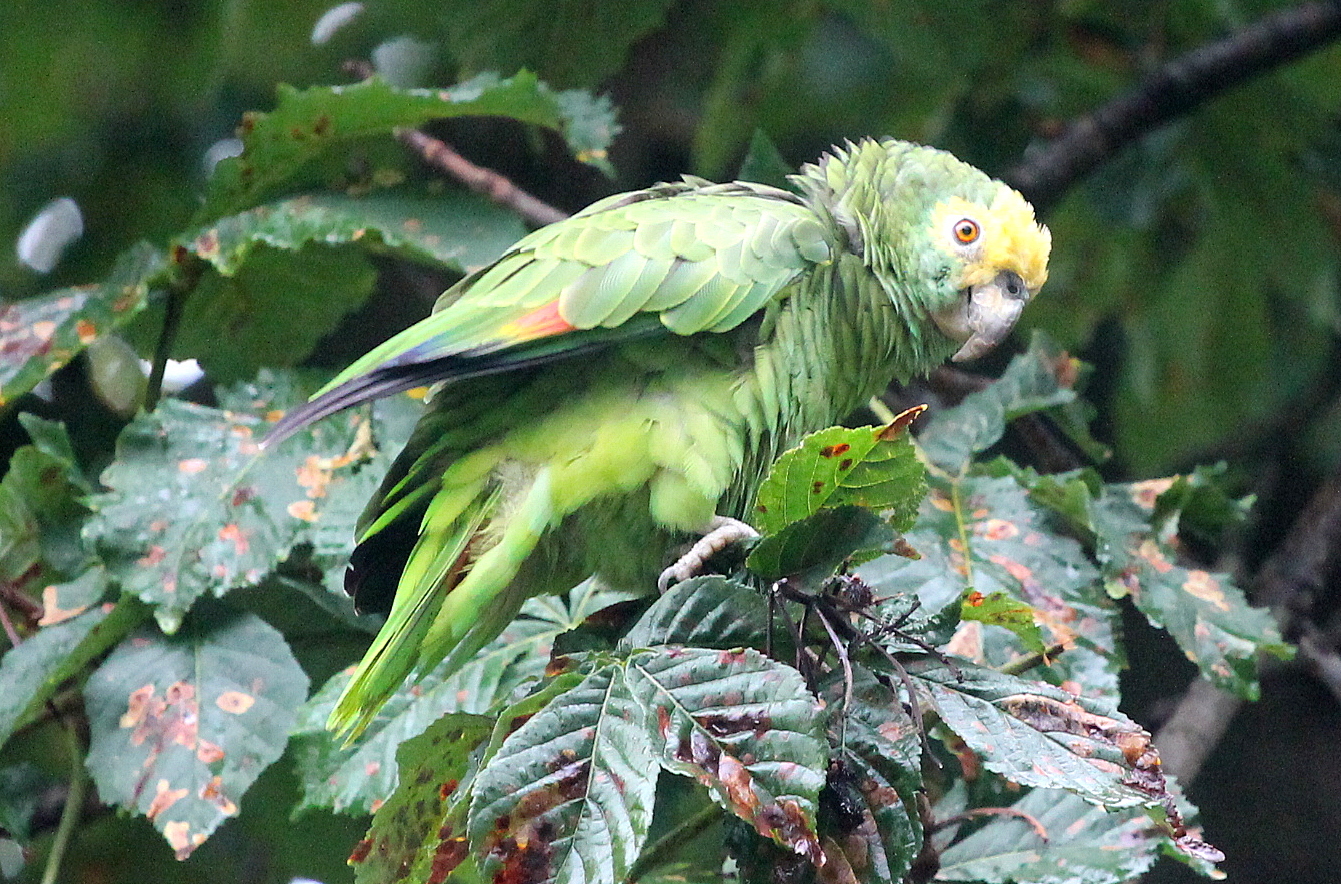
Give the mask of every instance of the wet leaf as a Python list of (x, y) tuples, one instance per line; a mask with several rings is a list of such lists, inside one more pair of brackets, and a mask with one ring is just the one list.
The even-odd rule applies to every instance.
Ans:
[(377, 78), (351, 85), (298, 90), (281, 84), (276, 108), (268, 113), (248, 113), (239, 131), (244, 145), (242, 155), (223, 160), (217, 165), (198, 218), (202, 223), (252, 207), (279, 194), (326, 183), (320, 171), (321, 162), (343, 154), (351, 145), (372, 135), (389, 138), (395, 127), (415, 127), (435, 119), (476, 115), (502, 116), (561, 131), (579, 158), (601, 161), (616, 128), (610, 106), (588, 97), (584, 100), (552, 91), (524, 70), (508, 79), (485, 73), (445, 90), (398, 89)]
[(0, 305), (0, 412), (67, 363), (98, 337), (126, 324), (146, 306), (150, 280), (162, 271), (164, 264), (162, 253), (147, 244), (139, 244), (123, 255), (105, 281), (98, 284), (58, 290), (35, 298)]
[(319, 424), (263, 454), (257, 442), (284, 408), (303, 400), (303, 392), (269, 375), (271, 386), (239, 388), (252, 391), (247, 413), (165, 399), (153, 413), (140, 415), (124, 429), (118, 441), (117, 456), (101, 477), (108, 491), (89, 500), (95, 512), (84, 532), (95, 543), (111, 575), (125, 589), (156, 606), (155, 615), (164, 631), (174, 631), (184, 614), (201, 595), (221, 596), (233, 587), (256, 585), (299, 543), (309, 539), (330, 510), (343, 521), (336, 529), (343, 537), (353, 537), (352, 507), (340, 503), (346, 494), (362, 502), (372, 493), (388, 460), (380, 451), (368, 463), (353, 445), (359, 424), (368, 419), (359, 411)]
[(797, 672), (750, 649), (730, 651), (673, 647), (633, 656), (626, 665), (628, 687), (644, 712), (644, 726), (662, 766), (672, 772), (699, 780), (718, 804), (779, 845), (817, 865), (823, 857), (815, 827), (818, 795), (824, 783), (828, 751), (820, 708)]
[(772, 534), (824, 508), (858, 506), (883, 512), (895, 530), (905, 530), (911, 524), (925, 490), (924, 473), (905, 428), (923, 409), (919, 407), (903, 414), (887, 427), (830, 428), (805, 436), (800, 445), (779, 457), (758, 489), (751, 516), (756, 527), (765, 534)]
[(492, 730), (492, 719), (455, 711), (439, 718), (419, 735), (401, 743), (395, 755), (401, 785), (375, 812), (367, 837), (357, 848), (350, 862), (356, 866), (356, 881), (360, 884), (378, 884), (400, 880), (420, 881), (440, 884), (467, 857), (462, 780), (467, 778), (470, 755)]
[(147, 626), (119, 644), (90, 678), (84, 690), (90, 725), (90, 747), (86, 763), (102, 799), (149, 817), (180, 858), (186, 858), (226, 819), (237, 814), (242, 796), (261, 771), (282, 755), (296, 710), (306, 695), (308, 680), (279, 633), (252, 614), (215, 607), (192, 617), (176, 635), (166, 636)]
[(118, 604), (99, 605), (57, 624), (43, 627), (0, 657), (0, 683), (6, 687), (0, 694), (0, 746), (14, 731), (40, 714), (45, 704), (67, 680), (75, 677), (90, 663), (122, 639), (149, 616), (149, 610), (133, 598), (127, 596)]
[(1226, 690), (1252, 700), (1258, 696), (1257, 657), (1262, 652), (1285, 658), (1291, 655), (1267, 609), (1252, 608), (1228, 574), (1179, 565), (1176, 537), (1158, 533), (1151, 525), (1157, 502), (1175, 483), (1173, 479), (1107, 487), (1093, 507), (1093, 526), (1104, 574), (1112, 595), (1128, 595), (1139, 610), (1156, 626), (1166, 629), (1206, 679)]
[(593, 583), (585, 583), (571, 593), (566, 603), (553, 597), (528, 600), (517, 619), (496, 639), (460, 670), (444, 680), (440, 674), (444, 664), (395, 694), (382, 708), (358, 741), (348, 746), (326, 729), (327, 718), (352, 674), (347, 670), (333, 677), (301, 710), (294, 738), (294, 752), (303, 792), (298, 807), (328, 807), (341, 812), (367, 812), (375, 809), (396, 788), (396, 748), (422, 731), (445, 712), (484, 713), (494, 711), (522, 682), (543, 677), (555, 638), (579, 625), (590, 615), (625, 596), (595, 589)]
[[(919, 445), (934, 464), (951, 473), (960, 473), (966, 469), (973, 456), (986, 450), (1000, 440), (1008, 423), (1021, 415), (1041, 410), (1071, 405), (1076, 397), (1074, 386), (1080, 378), (1080, 363), (1059, 349), (1043, 335), (1036, 333), (1027, 352), (1013, 358), (1002, 376), (984, 389), (970, 394), (957, 406), (936, 414), (919, 435)], [(1063, 427), (1071, 427), (1078, 433), (1084, 430), (1084, 420), (1063, 421)]]
[(1045, 841), (1027, 819), (1016, 816), (1001, 816), (946, 849), (941, 855), (940, 880), (994, 884), (1070, 884), (1080, 879), (1090, 884), (1128, 884), (1147, 870), (1158, 856), (1157, 846), (1164, 838), (1144, 813), (1133, 810), (1108, 812), (1076, 796), (1037, 788), (1015, 803), (1010, 809), (1039, 823), (1049, 835)]
[(533, 716), (509, 736), (475, 779), (469, 817), (470, 842), (484, 859), (484, 871), (498, 879), (528, 884), (543, 882), (619, 882), (641, 850), (649, 828), (658, 770), (651, 741), (642, 724), (642, 715), (619, 666), (607, 666), (596, 670)]

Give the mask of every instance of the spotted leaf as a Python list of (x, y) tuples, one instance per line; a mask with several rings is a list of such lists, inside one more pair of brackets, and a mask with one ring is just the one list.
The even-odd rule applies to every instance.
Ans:
[(224, 820), (237, 814), (243, 794), (261, 772), (282, 754), (296, 709), (306, 695), (308, 680), (280, 634), (255, 615), (216, 607), (196, 613), (176, 634), (168, 637), (149, 625), (118, 645), (88, 680), (85, 691), (91, 734), (87, 765), (102, 799), (148, 817), (180, 858), (188, 857)]

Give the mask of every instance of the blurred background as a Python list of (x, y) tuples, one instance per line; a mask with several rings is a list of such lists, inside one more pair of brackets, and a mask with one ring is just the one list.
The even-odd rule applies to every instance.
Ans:
[[(934, 144), (1011, 181), (1071, 124), (1174, 66), (1190, 52), (1302, 7), (1262, 0), (964, 0), (942, 5), (880, 0), (554, 0), (329, 3), (318, 0), (7, 0), (0, 4), (0, 297), (8, 301), (103, 278), (117, 255), (140, 239), (162, 244), (189, 225), (213, 162), (238, 150), (234, 132), (245, 111), (272, 109), (278, 87), (354, 82), (370, 68), (400, 86), (445, 86), (481, 71), (531, 70), (556, 88), (582, 87), (610, 96), (622, 128), (610, 154), (611, 175), (575, 161), (551, 136), (486, 117), (430, 127), (464, 154), (568, 212), (607, 194), (690, 173), (718, 179), (735, 177), (755, 132), (764, 133), (793, 167), (843, 139), (887, 134)], [(1111, 480), (1154, 477), (1224, 460), (1234, 492), (1257, 497), (1250, 521), (1221, 544), (1190, 552), (1238, 573), (1260, 602), (1278, 605), (1292, 638), (1309, 637), (1307, 660), (1271, 671), (1258, 705), (1219, 708), (1234, 720), (1188, 789), (1233, 881), (1333, 882), (1341, 865), (1341, 721), (1332, 677), (1341, 516), (1341, 314), (1337, 274), (1341, 243), (1341, 50), (1315, 34), (1316, 48), (1176, 110), (1171, 121), (1105, 155), (1094, 171), (1033, 195), (1055, 240), (1051, 281), (1024, 316), (1019, 344), (1037, 327), (1094, 366), (1085, 395), (1096, 406), (1094, 432), (1113, 452), (1098, 468)], [(186, 864), (178, 864), (148, 821), (104, 817), (81, 831), (66, 872), (77, 881), (351, 881), (343, 860), (365, 822), (312, 811), (290, 823), (283, 815), (293, 783), (281, 762), (248, 793), (242, 818), (226, 825)], [(425, 312), (443, 284), (389, 263), (379, 266), (379, 292), (312, 356), (316, 363), (338, 365)], [(1173, 713), (1192, 676), (1171, 645), (1132, 617), (1126, 711), (1154, 731)], [(120, 419), (88, 392), (86, 368), (78, 364), (56, 378), (55, 406), (88, 450), (104, 450)], [(1187, 869), (1161, 863), (1148, 881), (1189, 881)], [(22, 437), (8, 422), (0, 428), (0, 449), (10, 452)]]

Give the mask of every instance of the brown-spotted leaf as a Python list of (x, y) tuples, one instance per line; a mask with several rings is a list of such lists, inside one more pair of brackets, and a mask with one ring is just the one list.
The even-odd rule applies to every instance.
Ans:
[(474, 780), (468, 827), (470, 843), (486, 873), (513, 884), (538, 884), (542, 882), (612, 884), (623, 879), (644, 845), (650, 824), (658, 771), (653, 746), (642, 724), (642, 713), (629, 688), (624, 668), (614, 665), (600, 668), (550, 702), (506, 738)]
[(252, 614), (215, 606), (197, 612), (176, 634), (168, 637), (148, 625), (118, 646), (89, 679), (84, 691), (91, 730), (87, 765), (102, 799), (148, 817), (180, 858), (186, 858), (226, 819), (237, 814), (243, 794), (259, 774), (283, 753), (297, 708), (306, 696), (308, 680), (280, 633)]
[(67, 363), (98, 337), (124, 325), (146, 306), (148, 291), (148, 280), (163, 268), (163, 257), (159, 251), (144, 243), (127, 251), (104, 283), (58, 290), (39, 297), (0, 305), (0, 411)]
[(492, 732), (493, 720), (483, 716), (455, 712), (441, 716), (421, 734), (402, 743), (396, 753), (399, 785), (387, 800), (377, 808), (366, 839), (357, 846), (349, 861), (357, 867), (356, 880), (362, 884), (376, 884), (396, 880), (424, 881), (428, 884), (440, 884), (467, 859), (469, 853), (465, 831), (466, 802), (460, 799), (469, 786), (463, 786), (471, 753)]
[(1228, 574), (1187, 567), (1179, 560), (1177, 536), (1153, 526), (1158, 514), (1170, 528), (1179, 522), (1158, 511), (1164, 492), (1178, 485), (1174, 480), (1151, 480), (1127, 485), (1108, 486), (1092, 507), (1097, 553), (1111, 594), (1129, 596), (1137, 608), (1155, 625), (1166, 629), (1205, 678), (1223, 689), (1253, 700), (1258, 695), (1257, 658), (1263, 652), (1285, 658), (1290, 654), (1269, 611), (1252, 607)]
[(626, 665), (628, 683), (645, 716), (644, 725), (663, 768), (699, 780), (721, 807), (753, 826), (758, 833), (821, 867), (825, 858), (816, 831), (816, 809), (829, 758), (821, 711), (799, 673), (750, 649), (725, 650), (665, 647), (634, 655)]
[[(220, 409), (165, 399), (152, 414), (141, 414), (124, 429), (118, 441), (116, 457), (101, 478), (108, 491), (89, 500), (95, 512), (84, 533), (94, 540), (110, 575), (125, 589), (157, 607), (155, 614), (163, 630), (171, 633), (197, 598), (259, 583), (299, 542), (314, 540), (318, 531), (352, 539), (354, 507), (340, 504), (350, 494), (361, 501), (371, 494), (385, 468), (386, 456), (356, 446), (359, 425), (367, 423), (367, 413), (349, 413), (324, 422), (264, 453), (258, 442), (283, 409), (303, 400), (303, 393), (281, 375), (264, 375), (262, 385), (243, 385), (222, 398), (239, 409)], [(339, 525), (328, 525), (327, 512), (338, 514)], [(396, 439), (380, 437), (393, 447)], [(381, 405), (373, 415), (388, 411)]]
[(1161, 768), (1150, 734), (1113, 707), (1100, 701), (1077, 697), (1044, 684), (1032, 682), (961, 662), (955, 673), (938, 660), (928, 657), (908, 663), (907, 672), (943, 723), (982, 759), (984, 767), (1020, 785), (1067, 790), (1088, 802), (1110, 808), (1143, 806), (1151, 809), (1178, 849), (1197, 859), (1218, 862), (1224, 855), (1188, 830)]

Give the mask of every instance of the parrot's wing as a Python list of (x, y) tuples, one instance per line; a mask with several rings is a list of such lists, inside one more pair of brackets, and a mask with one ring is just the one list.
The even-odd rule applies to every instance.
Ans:
[(688, 177), (686, 181), (608, 198), (574, 216), (527, 235), (493, 264), (466, 277), (443, 295), (434, 314), (376, 348), (341, 373), (310, 402), (284, 416), (265, 440), (272, 445), (306, 424), (363, 401), (428, 384), (515, 370), (645, 336), (729, 331), (763, 308), (805, 269), (831, 261), (838, 246), (831, 228), (795, 195), (780, 189), (738, 182), (719, 186)]

